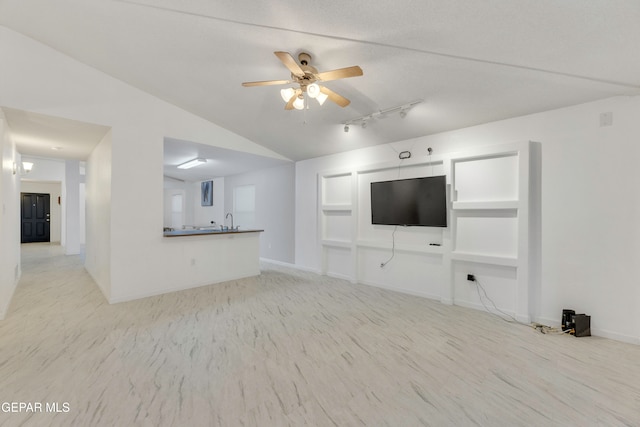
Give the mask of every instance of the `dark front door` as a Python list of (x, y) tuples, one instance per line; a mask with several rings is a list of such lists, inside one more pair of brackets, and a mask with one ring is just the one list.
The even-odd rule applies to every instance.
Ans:
[(21, 193), (21, 243), (40, 242), (50, 242), (50, 194)]

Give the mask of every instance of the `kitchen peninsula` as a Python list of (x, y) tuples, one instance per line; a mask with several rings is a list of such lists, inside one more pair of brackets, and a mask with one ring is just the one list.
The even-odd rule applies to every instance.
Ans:
[(260, 275), (259, 257), (259, 243), (260, 233), (265, 230), (253, 229), (229, 229), (223, 230), (204, 227), (191, 229), (167, 230), (163, 232), (163, 243), (173, 255), (170, 262), (174, 266), (171, 270), (171, 281), (183, 286), (186, 282), (190, 288)]
[(259, 233), (265, 230), (251, 229), (241, 229), (237, 228), (233, 229), (226, 229), (224, 230), (205, 227), (203, 228), (186, 229), (172, 230), (164, 230), (164, 237), (177, 237), (184, 236), (207, 235), (222, 235), (227, 234), (250, 233)]

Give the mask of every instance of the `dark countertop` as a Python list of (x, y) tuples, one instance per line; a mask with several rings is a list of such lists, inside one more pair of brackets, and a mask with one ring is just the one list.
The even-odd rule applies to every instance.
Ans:
[(179, 237), (184, 236), (207, 235), (221, 235), (232, 234), (253, 233), (262, 232), (265, 230), (257, 229), (245, 229), (227, 230), (223, 231), (218, 229), (215, 230), (211, 229), (204, 229), (200, 230), (196, 229), (188, 229), (186, 230), (180, 230), (166, 231), (163, 233), (164, 237)]

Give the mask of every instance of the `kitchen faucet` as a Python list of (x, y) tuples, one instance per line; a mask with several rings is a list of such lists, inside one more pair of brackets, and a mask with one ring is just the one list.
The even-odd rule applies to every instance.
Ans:
[(234, 228), (233, 223), (233, 217), (232, 213), (227, 213), (225, 217), (225, 218), (229, 218), (227, 217), (231, 216), (231, 230), (235, 229)]

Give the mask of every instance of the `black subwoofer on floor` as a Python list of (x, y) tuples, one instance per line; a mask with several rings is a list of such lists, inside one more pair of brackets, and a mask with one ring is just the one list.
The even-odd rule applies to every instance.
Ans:
[(585, 314), (576, 314), (573, 316), (574, 322), (575, 336), (580, 337), (591, 336), (590, 325), (590, 316)]
[(573, 328), (573, 316), (575, 316), (575, 311), (570, 309), (563, 309), (562, 314), (562, 331), (565, 331)]

